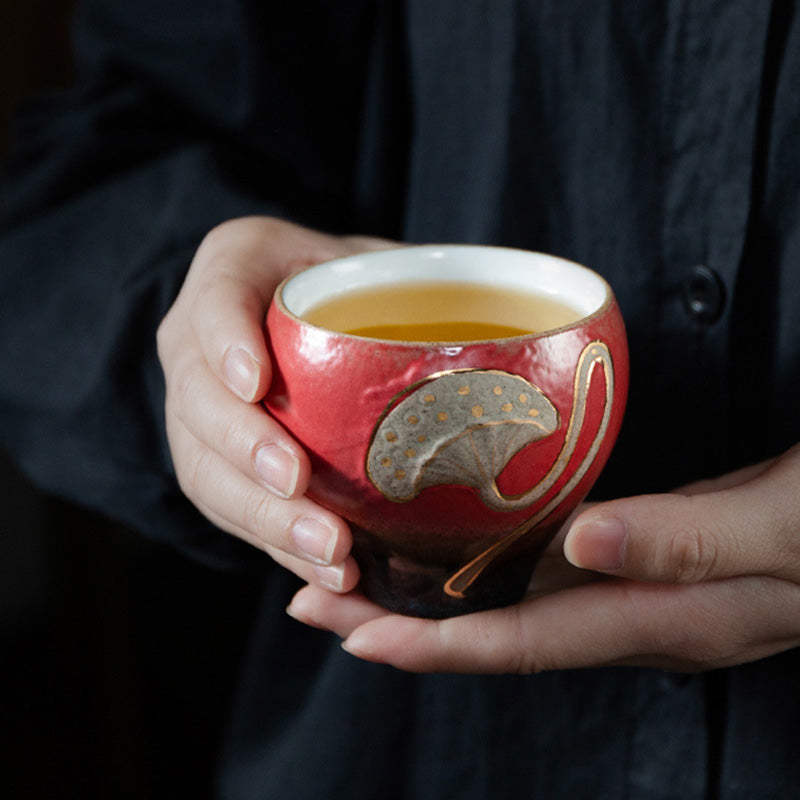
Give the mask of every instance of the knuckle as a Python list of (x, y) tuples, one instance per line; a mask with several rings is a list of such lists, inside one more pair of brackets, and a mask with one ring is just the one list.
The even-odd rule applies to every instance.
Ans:
[(775, 544), (773, 548), (772, 562), (768, 568), (770, 574), (788, 577), (793, 580), (800, 580), (800, 520), (780, 518), (782, 519), (767, 520), (766, 524), (773, 532), (772, 540)]
[[(196, 311), (200, 311), (206, 316), (208, 309), (214, 308), (220, 295), (224, 295), (230, 286), (237, 281), (227, 269), (211, 272), (203, 276), (202, 280), (198, 282), (193, 299), (193, 305)], [(206, 324), (215, 320), (205, 319)]]
[(528, 675), (542, 672), (552, 667), (543, 648), (533, 647), (530, 641), (530, 632), (521, 606), (507, 607), (505, 623), (499, 628), (495, 621), (476, 619), (474, 633), (476, 641), (483, 654), (488, 670), (494, 673)]
[(176, 367), (167, 383), (167, 393), (168, 403), (178, 418), (185, 422), (185, 410), (192, 401), (194, 396), (197, 377), (197, 362), (183, 363)]
[(273, 508), (274, 498), (266, 491), (254, 486), (248, 493), (244, 500), (242, 508), (242, 527), (262, 540), (266, 539), (265, 532), (271, 530), (275, 527), (273, 517)]
[(196, 326), (215, 333), (212, 339), (217, 338), (230, 328), (231, 314), (260, 319), (265, 311), (259, 290), (252, 277), (252, 271), (245, 259), (238, 254), (231, 254), (224, 264), (216, 270), (205, 275), (197, 284), (192, 301), (192, 317)]
[(223, 248), (227, 246), (231, 237), (236, 235), (238, 229), (241, 225), (241, 219), (237, 218), (233, 218), (224, 221), (214, 226), (206, 233), (201, 242), (198, 252), (203, 251), (216, 252), (219, 248)]
[(547, 650), (534, 648), (527, 645), (528, 631), (524, 616), (520, 607), (516, 606), (511, 608), (512, 634), (512, 641), (517, 644), (509, 653), (502, 671), (522, 675), (532, 675), (555, 668), (556, 664), (551, 664), (548, 659)]
[(218, 224), (209, 230), (204, 237), (198, 249), (202, 261), (212, 261), (221, 255), (229, 257), (231, 253), (256, 246), (261, 241), (280, 241), (281, 237), (285, 238), (287, 231), (295, 228), (291, 224), (270, 216), (244, 216), (229, 219)]
[(211, 468), (212, 452), (206, 449), (199, 449), (175, 464), (176, 476), (179, 485), (184, 494), (190, 498), (199, 498), (203, 496), (204, 490)]
[(169, 337), (169, 324), (170, 314), (168, 313), (161, 321), (156, 331), (156, 340), (157, 350), (160, 360), (163, 362), (165, 351), (167, 347), (167, 341)]
[(548, 653), (535, 653), (527, 651), (521, 651), (515, 654), (515, 657), (509, 665), (507, 672), (522, 675), (534, 675), (546, 672), (555, 671), (561, 669), (561, 664)]
[(271, 216), (262, 216), (254, 219), (257, 223), (259, 236), (265, 239), (277, 239), (282, 236), (286, 236), (287, 232), (295, 230), (295, 225)]
[(173, 306), (162, 319), (156, 330), (156, 343), (157, 353), (162, 366), (168, 358), (171, 350), (174, 349), (172, 345), (175, 338), (175, 311)]
[(662, 556), (664, 563), (657, 566), (658, 571), (670, 578), (676, 583), (693, 583), (705, 580), (713, 574), (718, 560), (718, 550), (713, 535), (709, 532), (697, 527), (679, 529), (672, 537)]
[[(239, 457), (240, 453), (248, 450), (244, 443), (246, 436), (239, 419), (227, 419), (222, 425), (218, 434), (219, 438), (217, 444), (218, 450), (225, 457), (235, 462), (242, 462), (246, 463), (246, 460)], [(251, 462), (255, 459), (251, 457)]]

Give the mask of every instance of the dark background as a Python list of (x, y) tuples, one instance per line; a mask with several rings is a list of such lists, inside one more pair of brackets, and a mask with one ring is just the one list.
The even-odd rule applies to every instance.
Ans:
[[(0, 451), (0, 743), (0, 795), (28, 800), (72, 798), (137, 798), (210, 798), (217, 750), (248, 629), (256, 588), (241, 576), (214, 573), (97, 516), (40, 494), (20, 476)], [(11, 139), (10, 122), (14, 107), (29, 94), (66, 85), (70, 77), (68, 30), (73, 0), (0, 0), (0, 159)]]

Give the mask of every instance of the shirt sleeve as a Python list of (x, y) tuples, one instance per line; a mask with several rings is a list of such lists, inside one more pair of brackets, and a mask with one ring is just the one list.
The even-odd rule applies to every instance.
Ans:
[[(179, 14), (181, 3), (115, 1), (84, 4), (76, 26), (77, 81), (68, 93), (35, 102), (20, 117), (15, 134), (16, 146), (7, 166), (0, 244), (0, 443), (38, 487), (119, 520), (158, 540), (171, 543), (209, 565), (238, 566), (260, 555), (207, 522), (182, 495), (175, 479), (165, 435), (163, 379), (156, 354), (155, 331), (178, 291), (195, 250), (207, 231), (223, 220), (249, 213), (273, 214), (332, 230), (341, 223), (325, 187), (342, 187), (341, 172), (349, 165), (334, 141), (320, 151), (311, 140), (292, 135), (292, 124), (305, 131), (307, 104), (276, 78), (274, 91), (260, 88), (260, 100), (280, 110), (281, 124), (265, 125), (259, 138), (257, 104), (248, 93), (255, 86), (248, 69), (251, 44), (246, 22), (233, 16), (234, 3), (200, 2), (191, 14)], [(311, 78), (287, 67), (290, 88)]]

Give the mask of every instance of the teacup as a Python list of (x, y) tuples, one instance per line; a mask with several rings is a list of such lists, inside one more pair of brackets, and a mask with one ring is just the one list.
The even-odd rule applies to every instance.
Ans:
[(585, 267), (550, 255), (498, 247), (446, 245), (405, 247), (344, 258), (311, 267), (283, 281), (276, 293), (266, 320), (275, 376), (265, 406), (308, 452), (313, 465), (309, 496), (351, 522), (363, 593), (390, 610), (418, 616), (444, 617), (516, 603), (524, 596), (539, 557), (566, 518), (585, 497), (608, 459), (622, 422), (628, 383), (628, 356), (624, 324), (612, 290), (603, 278)]

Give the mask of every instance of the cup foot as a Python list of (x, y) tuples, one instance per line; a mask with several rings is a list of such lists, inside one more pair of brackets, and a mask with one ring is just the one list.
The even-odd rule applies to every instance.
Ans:
[(356, 547), (353, 552), (361, 570), (361, 589), (369, 599), (393, 612), (412, 616), (439, 619), (516, 604), (524, 597), (539, 553), (505, 562), (496, 569), (489, 569), (469, 589), (462, 597), (452, 597), (444, 591), (445, 584), (459, 568), (458, 564), (428, 564), (419, 562), (397, 554), (370, 551)]

